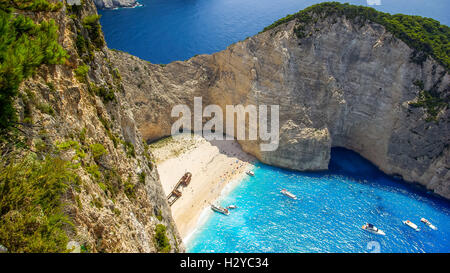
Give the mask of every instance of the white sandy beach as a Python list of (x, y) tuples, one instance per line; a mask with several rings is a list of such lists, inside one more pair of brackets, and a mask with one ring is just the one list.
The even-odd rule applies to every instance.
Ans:
[(252, 168), (255, 158), (242, 151), (240, 145), (234, 140), (219, 140), (208, 141), (203, 138), (198, 136), (192, 138), (181, 140), (168, 139), (152, 145), (152, 151), (157, 160), (157, 167), (163, 188), (167, 196), (182, 176), (188, 171), (192, 173), (192, 178), (190, 184), (182, 190), (182, 195), (172, 206), (172, 214), (183, 239), (184, 240), (194, 231), (202, 211), (217, 199), (226, 185), (233, 180), (239, 179), (244, 176), (246, 171)]

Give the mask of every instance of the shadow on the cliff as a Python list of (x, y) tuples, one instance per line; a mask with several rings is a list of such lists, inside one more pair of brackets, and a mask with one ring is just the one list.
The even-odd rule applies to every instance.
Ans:
[[(365, 184), (377, 184), (378, 188), (381, 184), (386, 190), (406, 194), (413, 193), (417, 198), (423, 201), (442, 202), (450, 206), (450, 202), (444, 198), (428, 190), (422, 185), (418, 183), (405, 181), (401, 177), (389, 175), (380, 170), (377, 166), (354, 151), (340, 147), (333, 147), (331, 150), (331, 158), (329, 163), (328, 170), (316, 172), (302, 172), (303, 175), (318, 178), (331, 175), (345, 176), (353, 179), (355, 182)], [(373, 197), (374, 200), (381, 198), (375, 195)]]

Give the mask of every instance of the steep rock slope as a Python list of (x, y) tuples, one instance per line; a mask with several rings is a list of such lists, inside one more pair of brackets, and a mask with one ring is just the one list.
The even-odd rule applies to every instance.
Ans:
[[(71, 185), (61, 198), (65, 214), (71, 224), (64, 225), (69, 250), (93, 252), (173, 252), (184, 251), (180, 236), (176, 228), (153, 162), (153, 158), (139, 131), (133, 114), (124, 97), (120, 74), (111, 63), (92, 0), (84, 0), (82, 5), (64, 5), (58, 10), (25, 13), (37, 21), (53, 19), (59, 30), (59, 42), (69, 55), (64, 65), (42, 65), (33, 77), (21, 83), (16, 107), (19, 115), (17, 126), (26, 145), (26, 150), (18, 149), (19, 156), (31, 150), (37, 159), (57, 157), (67, 161), (77, 176), (77, 184)], [(39, 239), (43, 241), (42, 246), (38, 246), (38, 237), (32, 237), (33, 245), (15, 238), (7, 238), (13, 232), (18, 232), (25, 236), (41, 236), (37, 230), (25, 235), (25, 231), (16, 231), (14, 226), (8, 227), (4, 225), (5, 233), (0, 232), (0, 244), (6, 246), (9, 251), (61, 251), (66, 246), (46, 247), (46, 239), (52, 243), (53, 238)], [(20, 208), (1, 211), (0, 220), (5, 224), (12, 217), (20, 216)], [(2, 143), (2, 165), (7, 164), (6, 157), (13, 142)], [(0, 188), (8, 194), (6, 180), (1, 179)]]
[[(446, 69), (432, 58), (428, 57), (420, 63), (411, 60), (416, 51), (385, 29), (383, 25), (369, 21), (362, 22), (345, 16), (312, 14), (313, 20), (306, 24), (294, 19), (274, 27), (269, 30), (230, 46), (225, 50), (212, 55), (201, 55), (184, 62), (174, 62), (165, 66), (153, 65), (121, 52), (111, 52), (111, 61), (118, 67), (123, 79), (125, 94), (143, 137), (151, 141), (170, 134), (171, 125), (176, 120), (170, 117), (171, 108), (177, 104), (188, 104), (193, 111), (193, 96), (202, 96), (204, 105), (216, 104), (225, 110), (225, 105), (280, 105), (280, 146), (275, 152), (264, 152), (259, 149), (259, 141), (240, 141), (243, 149), (267, 164), (299, 170), (318, 170), (327, 168), (330, 156), (330, 148), (339, 146), (354, 150), (377, 165), (380, 169), (389, 174), (402, 176), (405, 180), (419, 183), (440, 195), (450, 199), (449, 113), (450, 78)], [(441, 106), (434, 112), (421, 104), (424, 90), (431, 90)]]

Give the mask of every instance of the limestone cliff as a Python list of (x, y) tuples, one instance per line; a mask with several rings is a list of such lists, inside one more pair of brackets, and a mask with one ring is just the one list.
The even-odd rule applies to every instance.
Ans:
[[(183, 252), (184, 247), (174, 222), (162, 188), (152, 155), (139, 132), (134, 115), (124, 97), (124, 91), (119, 73), (109, 60), (109, 52), (104, 41), (93, 0), (84, 0), (82, 5), (64, 5), (59, 9), (39, 13), (35, 20), (54, 19), (59, 29), (59, 42), (67, 52), (68, 58), (64, 65), (42, 65), (35, 75), (21, 84), (19, 90), (19, 97), (16, 107), (19, 113), (20, 134), (24, 139), (28, 148), (40, 158), (57, 156), (71, 163), (71, 167), (78, 177), (78, 185), (72, 185), (62, 198), (64, 213), (72, 224), (64, 227), (70, 242), (67, 249), (78, 251), (97, 252)], [(9, 240), (6, 233), (0, 236), (0, 243), (12, 251), (50, 251), (55, 248), (31, 248), (19, 240), (15, 243)], [(4, 217), (15, 214), (11, 210)], [(8, 147), (8, 143), (0, 148)]]
[[(362, 23), (343, 16), (323, 16), (311, 14), (314, 20), (307, 24), (303, 24), (297, 20), (290, 20), (269, 30), (230, 46), (225, 50), (212, 55), (201, 55), (184, 62), (174, 62), (164, 66), (154, 65), (122, 52), (110, 52), (111, 62), (118, 67), (123, 79), (125, 94), (141, 133), (145, 139), (152, 140), (168, 135), (174, 119), (170, 118), (171, 107), (177, 104), (186, 104), (192, 108), (194, 96), (201, 96), (204, 104), (217, 104), (224, 109), (227, 104), (280, 105), (280, 144), (278, 150), (271, 152), (262, 152), (259, 148), (259, 141), (240, 141), (242, 148), (267, 164), (299, 170), (318, 170), (327, 168), (330, 157), (330, 147), (343, 147), (356, 151), (376, 165), (386, 173), (403, 177), (406, 181), (417, 182), (440, 195), (450, 199), (450, 135), (448, 102), (450, 94), (448, 71), (431, 57), (420, 64), (411, 60), (414, 50), (379, 24), (369, 21)], [(439, 100), (445, 101), (445, 106), (433, 117), (422, 107), (412, 107), (420, 98), (422, 89), (434, 91)], [(298, 35), (299, 27), (303, 29), (303, 35)]]
[[(169, 114), (175, 104), (186, 104), (192, 107), (194, 96), (203, 97), (203, 104), (232, 105), (280, 105), (280, 146), (275, 152), (262, 152), (258, 141), (240, 141), (242, 148), (265, 163), (297, 170), (320, 170), (328, 168), (331, 147), (344, 147), (356, 151), (387, 173), (402, 176), (406, 181), (417, 182), (440, 195), (450, 199), (449, 102), (450, 94), (448, 68), (432, 58), (420, 56), (421, 62), (412, 61), (411, 56), (417, 57), (416, 50), (394, 35), (383, 25), (370, 21), (359, 21), (346, 16), (311, 14), (311, 19), (307, 24), (298, 19), (285, 20), (266, 31), (230, 46), (225, 50), (212, 55), (201, 55), (184, 62), (174, 62), (167, 65), (155, 65), (123, 52), (107, 50), (93, 0), (83, 0), (82, 5), (68, 4), (52, 6), (36, 5), (37, 12), (27, 10), (9, 11), (8, 16), (24, 13), (33, 20), (54, 19), (58, 28), (58, 41), (69, 54), (64, 64), (43, 64), (32, 77), (19, 84), (15, 105), (19, 116), (13, 125), (20, 141), (0, 137), (1, 167), (13, 165), (13, 161), (7, 158), (15, 149), (19, 156), (31, 153), (39, 160), (54, 157), (62, 158), (77, 175), (76, 184), (70, 185), (61, 198), (65, 214), (73, 225), (63, 225), (69, 241), (68, 247), (90, 252), (176, 252), (184, 249), (162, 189), (151, 152), (145, 142), (169, 135), (173, 120)], [(10, 229), (22, 233), (19, 219), (29, 219), (13, 201), (2, 199), (0, 217), (0, 244), (13, 251), (27, 244), (10, 238)], [(45, 212), (38, 206), (31, 206), (36, 226)], [(16, 197), (4, 184), (12, 180), (0, 176), (0, 190)], [(49, 251), (48, 248), (38, 248), (33, 251)]]

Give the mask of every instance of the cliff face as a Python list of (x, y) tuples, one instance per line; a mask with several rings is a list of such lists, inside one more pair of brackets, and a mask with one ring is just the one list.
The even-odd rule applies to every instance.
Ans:
[[(59, 42), (69, 54), (65, 64), (40, 66), (35, 74), (20, 85), (15, 107), (18, 112), (18, 130), (28, 151), (20, 150), (19, 155), (30, 151), (39, 159), (55, 156), (66, 160), (79, 178), (78, 185), (71, 185), (61, 198), (64, 205), (64, 213), (74, 225), (65, 229), (70, 241), (69, 246), (94, 252), (176, 252), (184, 249), (162, 189), (151, 152), (145, 142), (169, 135), (174, 119), (170, 117), (172, 106), (185, 103), (193, 109), (193, 97), (203, 97), (203, 105), (216, 104), (225, 110), (225, 105), (280, 105), (280, 145), (275, 152), (260, 151), (260, 141), (240, 141), (242, 148), (265, 163), (297, 170), (320, 170), (328, 168), (331, 147), (344, 147), (356, 151), (386, 172), (423, 185), (446, 198), (450, 198), (450, 141), (449, 116), (450, 78), (446, 69), (430, 58), (420, 65), (410, 61), (413, 50), (378, 24), (368, 22), (361, 24), (342, 16), (318, 17), (303, 28), (304, 35), (298, 36), (298, 21), (293, 20), (231, 46), (225, 50), (212, 55), (201, 55), (184, 62), (174, 62), (166, 66), (154, 65), (122, 52), (108, 50), (104, 41), (93, 0), (84, 0), (82, 6), (68, 4), (50, 11), (24, 12), (34, 20), (54, 19), (59, 29)], [(425, 90), (445, 105), (436, 111), (430, 111)], [(9, 209), (0, 219), (15, 223), (20, 210)], [(0, 142), (2, 156), (11, 152), (10, 145)], [(0, 243), (13, 251), (8, 241), (0, 236)]]
[[(141, 133), (145, 139), (153, 140), (169, 134), (174, 119), (170, 118), (171, 108), (177, 104), (188, 104), (193, 110), (193, 96), (203, 97), (203, 105), (216, 104), (225, 110), (225, 105), (271, 105), (280, 104), (280, 144), (278, 150), (271, 152), (261, 152), (258, 141), (240, 141), (243, 149), (267, 164), (299, 170), (318, 170), (327, 168), (330, 157), (330, 147), (344, 147), (358, 152), (388, 174), (403, 176), (404, 180), (417, 182), (440, 195), (450, 199), (449, 114), (450, 78), (446, 69), (429, 57), (421, 66), (411, 61), (412, 49), (391, 34), (381, 25), (374, 23), (357, 24), (343, 16), (328, 16), (307, 25), (303, 31), (308, 34), (301, 38), (296, 35), (296, 27), (298, 23), (294, 20), (230, 46), (224, 51), (211, 55), (201, 55), (184, 62), (173, 62), (164, 67), (147, 63), (122, 52), (111, 52), (111, 61), (121, 72), (126, 97)], [(447, 104), (437, 115), (431, 118), (425, 107), (412, 107), (419, 99), (421, 91), (418, 82), (424, 85), (422, 89), (428, 90), (433, 89)]]
[[(63, 197), (65, 213), (73, 224), (73, 228), (68, 228), (67, 232), (70, 242), (69, 248), (74, 246), (76, 251), (103, 252), (173, 252), (184, 251), (180, 236), (176, 228), (153, 162), (153, 156), (144, 142), (124, 94), (119, 73), (111, 63), (96, 16), (96, 9), (92, 0), (85, 0), (83, 6), (63, 6), (60, 11), (41, 14), (47, 19), (54, 19), (58, 26), (60, 35), (59, 41), (70, 56), (65, 65), (43, 65), (33, 78), (26, 80), (19, 89), (21, 96), (17, 103), (21, 121), (26, 114), (31, 117), (32, 123), (23, 127), (28, 145), (39, 155), (57, 152), (63, 159), (73, 163), (74, 170), (80, 178), (80, 188), (71, 188)], [(157, 236), (168, 239), (165, 243), (158, 242)], [(48, 110), (44, 111), (42, 105), (46, 105)], [(0, 242), (6, 246), (8, 242)], [(24, 113), (28, 109), (31, 113)]]

